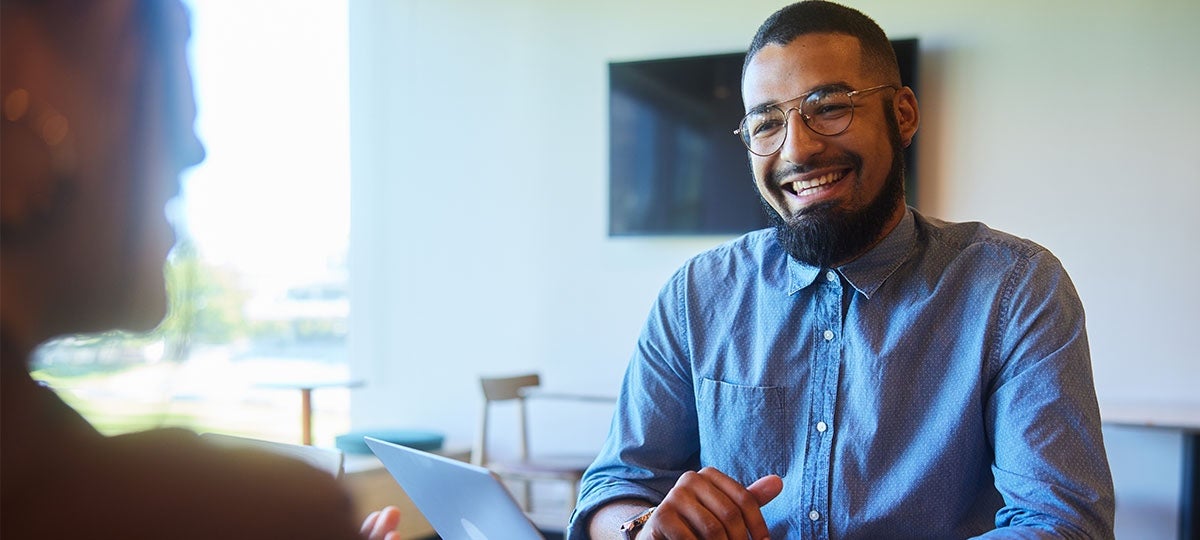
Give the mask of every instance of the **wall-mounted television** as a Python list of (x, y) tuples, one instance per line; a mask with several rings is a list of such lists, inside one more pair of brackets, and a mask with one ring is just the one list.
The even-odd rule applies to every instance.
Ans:
[[(733, 131), (744, 113), (739, 86), (745, 52), (609, 63), (609, 236), (658, 235), (712, 235), (739, 234), (768, 226), (754, 185), (746, 150)], [(892, 40), (899, 62), (903, 84), (916, 89), (918, 39)], [(906, 150), (908, 192), (910, 200), (916, 200), (915, 143)]]

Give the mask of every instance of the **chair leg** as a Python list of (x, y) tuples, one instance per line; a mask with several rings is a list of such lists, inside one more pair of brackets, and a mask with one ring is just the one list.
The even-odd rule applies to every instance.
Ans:
[(532, 480), (525, 480), (522, 482), (523, 486), (523, 510), (526, 512), (532, 512), (533, 508), (532, 489)]

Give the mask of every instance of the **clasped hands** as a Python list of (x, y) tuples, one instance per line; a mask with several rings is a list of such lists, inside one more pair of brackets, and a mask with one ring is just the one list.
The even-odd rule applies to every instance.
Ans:
[(715, 468), (707, 467), (697, 472), (688, 471), (682, 475), (636, 536), (638, 540), (689, 540), (693, 539), (716, 540), (769, 540), (769, 531), (759, 508), (775, 498), (782, 491), (783, 481), (778, 475), (766, 475), (745, 487)]

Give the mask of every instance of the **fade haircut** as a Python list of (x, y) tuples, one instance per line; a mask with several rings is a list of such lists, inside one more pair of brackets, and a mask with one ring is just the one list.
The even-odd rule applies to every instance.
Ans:
[(872, 19), (856, 9), (821, 0), (806, 0), (789, 5), (772, 14), (759, 28), (750, 45), (743, 67), (743, 78), (746, 67), (757, 53), (767, 45), (785, 46), (800, 36), (815, 33), (837, 33), (857, 38), (861, 46), (862, 68), (866, 74), (882, 77), (882, 83), (901, 85), (898, 63), (890, 41), (880, 26)]

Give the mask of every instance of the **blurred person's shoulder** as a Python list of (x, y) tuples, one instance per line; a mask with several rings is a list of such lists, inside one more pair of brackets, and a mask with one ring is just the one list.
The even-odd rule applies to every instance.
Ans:
[[(358, 523), (349, 494), (331, 474), (299, 461), (252, 449), (231, 449), (214, 446), (189, 430), (160, 429), (109, 437), (101, 436), (80, 418), (78, 422), (64, 421), (36, 427), (27, 434), (5, 429), (3, 520), (0, 532), (4, 538), (67, 538), (84, 537), (136, 539), (230, 539), (253, 538), (324, 539), (357, 539)], [(29, 413), (41, 408), (67, 407), (47, 390), (45, 398), (24, 403)]]
[(106, 476), (114, 484), (121, 484), (121, 491), (140, 499), (150, 508), (174, 517), (158, 520), (167, 527), (173, 522), (195, 524), (197, 531), (178, 531), (174, 538), (230, 538), (354, 538), (358, 529), (350, 496), (332, 475), (302, 462), (253, 448), (225, 448), (214, 446), (192, 432), (179, 429), (160, 429), (108, 438), (105, 442), (109, 459), (122, 474)]

